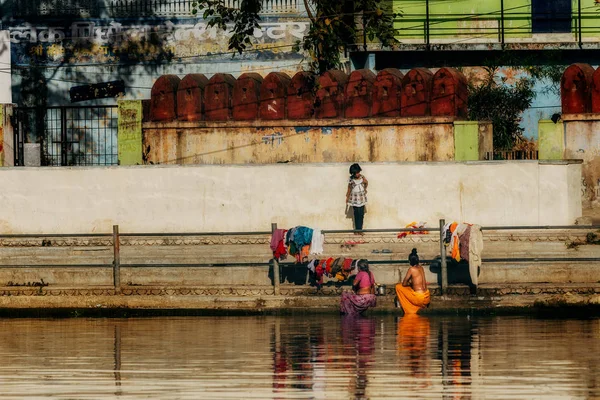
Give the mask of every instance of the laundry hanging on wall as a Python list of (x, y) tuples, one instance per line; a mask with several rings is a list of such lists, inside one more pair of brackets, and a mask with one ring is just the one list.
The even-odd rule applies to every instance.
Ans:
[(483, 237), (480, 225), (464, 223), (450, 222), (445, 225), (442, 230), (442, 236), (445, 246), (450, 247), (451, 251), (451, 258), (458, 262), (463, 260), (469, 263), (469, 269), (471, 280), (474, 285), (478, 285), (478, 278), (482, 262)]
[(270, 247), (273, 253), (273, 257), (278, 260), (282, 260), (286, 258), (287, 254), (294, 256), (297, 263), (307, 262), (310, 254), (318, 255), (323, 253), (324, 237), (320, 229), (314, 229), (303, 226), (298, 226), (288, 230), (282, 229), (277, 229), (273, 231), (270, 244)]

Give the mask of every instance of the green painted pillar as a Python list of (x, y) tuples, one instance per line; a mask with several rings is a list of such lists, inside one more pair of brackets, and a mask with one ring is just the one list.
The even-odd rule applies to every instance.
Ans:
[(565, 148), (564, 139), (564, 125), (562, 121), (555, 123), (550, 120), (540, 120), (538, 124), (538, 150), (539, 154), (538, 158), (541, 160), (562, 160), (563, 158)]
[(139, 165), (143, 164), (142, 136), (142, 123), (143, 113), (141, 100), (122, 100), (118, 102), (118, 155), (119, 165)]
[(454, 121), (454, 135), (455, 157), (455, 161), (475, 161), (480, 160), (480, 147), (479, 126), (479, 122), (475, 121)]

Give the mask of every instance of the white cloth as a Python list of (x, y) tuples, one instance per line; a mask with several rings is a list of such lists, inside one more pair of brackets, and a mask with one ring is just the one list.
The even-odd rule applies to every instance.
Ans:
[(469, 240), (469, 270), (472, 283), (476, 286), (478, 285), (478, 278), (482, 262), (483, 237), (480, 225), (472, 224), (471, 229)]
[(319, 228), (314, 228), (313, 231), (312, 239), (310, 249), (310, 254), (319, 255), (323, 253), (324, 249), (323, 250), (324, 242), (324, 236)]
[(318, 260), (312, 260), (307, 266), (308, 270), (309, 270), (314, 273), (315, 273), (316, 267)]

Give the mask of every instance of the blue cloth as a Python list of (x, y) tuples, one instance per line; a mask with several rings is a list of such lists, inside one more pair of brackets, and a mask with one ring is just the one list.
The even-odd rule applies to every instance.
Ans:
[(298, 226), (294, 231), (293, 237), (291, 239), (296, 245), (298, 250), (307, 245), (311, 245), (313, 233), (313, 229), (302, 226)]

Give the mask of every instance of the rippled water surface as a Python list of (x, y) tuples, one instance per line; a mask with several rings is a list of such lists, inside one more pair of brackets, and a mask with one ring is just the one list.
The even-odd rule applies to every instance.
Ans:
[(0, 319), (0, 398), (106, 399), (111, 398), (142, 399), (264, 399), (351, 398), (536, 399), (573, 399), (600, 398), (600, 320), (546, 320), (522, 317), (455, 318), (374, 316), (355, 320), (329, 316), (262, 317), (179, 317), (124, 319)]

